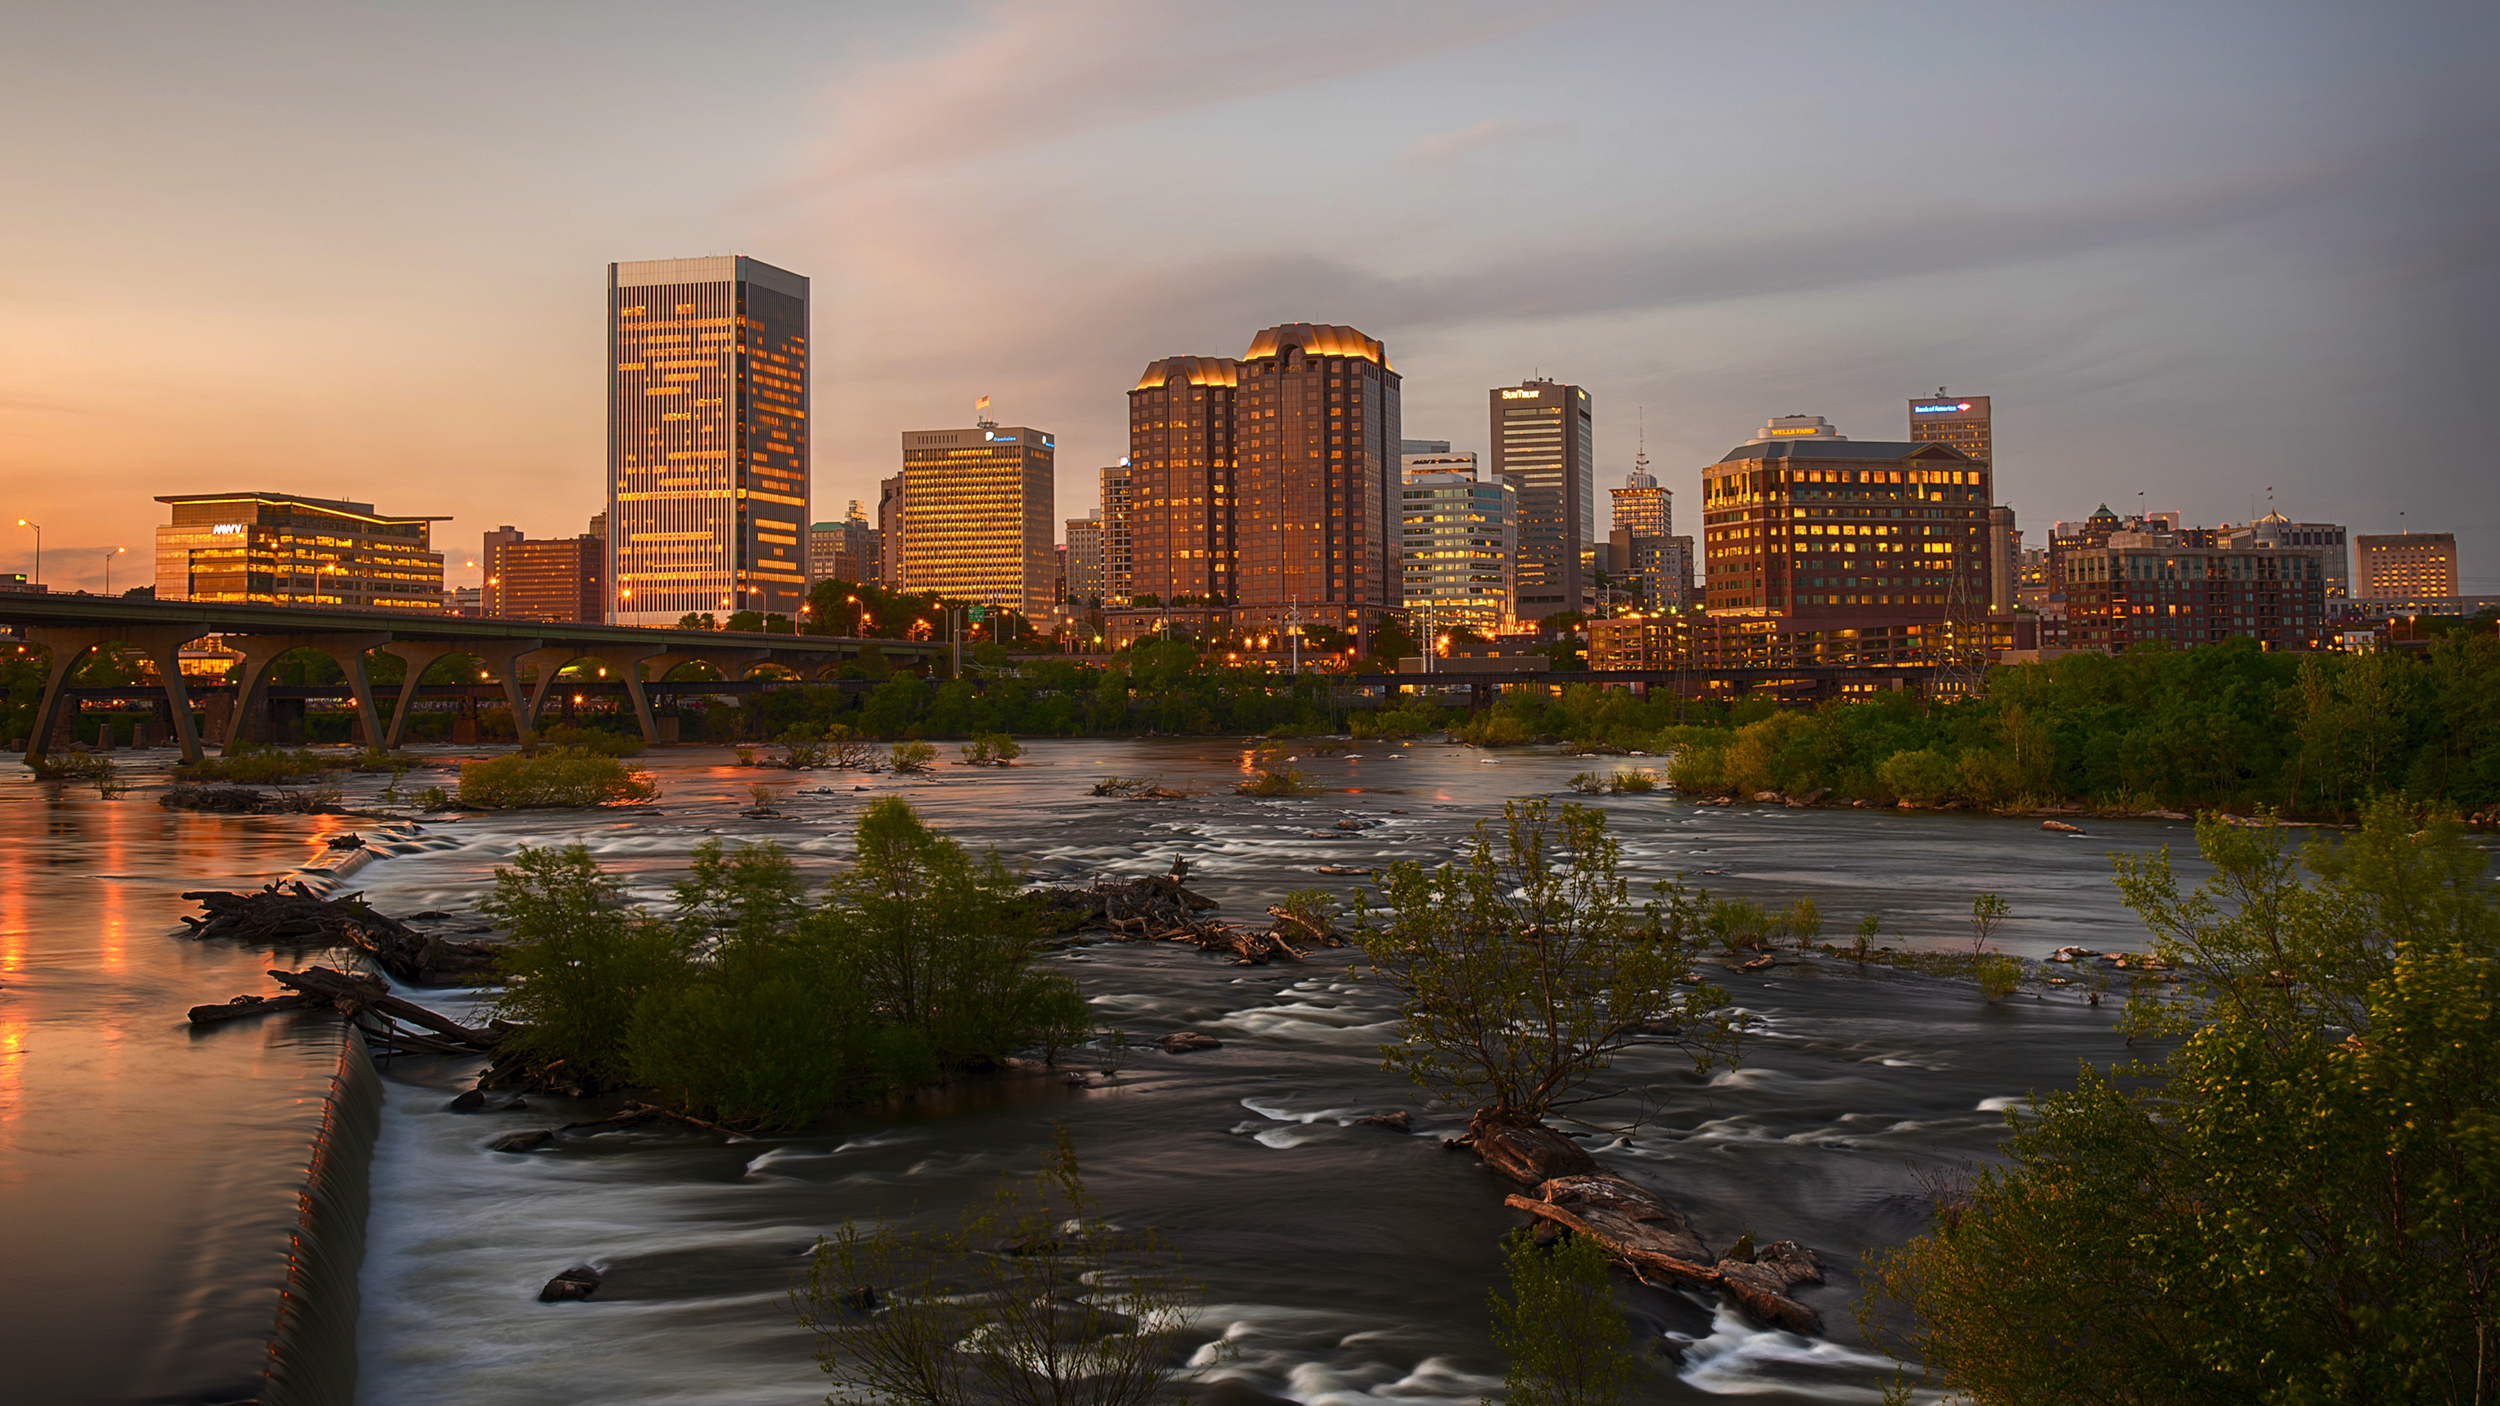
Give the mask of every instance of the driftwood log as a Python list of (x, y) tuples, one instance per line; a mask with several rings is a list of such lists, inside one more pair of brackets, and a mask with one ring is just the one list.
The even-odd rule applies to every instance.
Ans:
[(370, 908), (356, 893), (332, 898), (315, 894), (300, 881), (247, 892), (191, 891), (181, 896), (202, 906), (204, 916), (183, 918), (191, 937), (233, 939), (266, 945), (345, 944), (364, 952), (396, 979), (422, 985), (443, 985), (467, 981), (490, 972), (497, 951), (493, 944), (431, 935)]
[(1274, 960), (1301, 961), (1313, 946), (1344, 946), (1344, 939), (1331, 930), (1271, 906), (1271, 924), (1265, 928), (1201, 917), (1219, 903), (1183, 886), (1186, 864), (1176, 860), (1173, 874), (1099, 880), (1089, 885), (1044, 887), (1033, 890), (1044, 911), (1058, 915), (1071, 931), (1105, 931), (1139, 940), (1187, 942), (1207, 951), (1230, 953), (1238, 965), (1262, 964)]
[(504, 1030), (478, 1030), (392, 994), (383, 978), (316, 966), (294, 972), (271, 970), (269, 975), (292, 994), (272, 997), (245, 994), (222, 1004), (193, 1007), (188, 1015), (193, 1024), (211, 1024), (288, 1010), (333, 1009), (355, 1025), (375, 1052), (468, 1055), (492, 1053), (502, 1041)]
[(1538, 1198), (1511, 1193), (1506, 1204), (1592, 1240), (1643, 1283), (1659, 1285), (1678, 1280), (1725, 1292), (1757, 1319), (1774, 1327), (1803, 1334), (1818, 1334), (1824, 1329), (1820, 1314), (1790, 1296), (1796, 1284), (1825, 1282), (1819, 1261), (1812, 1252), (1788, 1240), (1752, 1250), (1749, 1237), (1723, 1255), (1714, 1255), (1699, 1238), (1684, 1215), (1650, 1190), (1611, 1174), (1595, 1173), (1547, 1179), (1538, 1189)]

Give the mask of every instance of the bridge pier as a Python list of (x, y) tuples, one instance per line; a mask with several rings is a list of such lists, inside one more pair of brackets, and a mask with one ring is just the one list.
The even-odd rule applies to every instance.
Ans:
[(170, 721), (186, 762), (199, 762), (203, 755), (180, 668), (180, 649), (204, 632), (195, 628), (181, 625), (68, 628), (33, 626), (23, 631), (28, 641), (48, 648), (51, 658), (45, 686), (29, 731), (27, 759), (40, 760), (50, 749), (61, 724), (70, 720), (62, 710), (68, 679), (87, 654), (100, 645), (117, 641), (142, 649), (157, 669), (171, 715)]
[(379, 744), (386, 751), (398, 750), (404, 743), (413, 704), (423, 673), (441, 659), (451, 655), (476, 653), (475, 649), (464, 643), (448, 643), (399, 641), (382, 646), (382, 651), (402, 660), (405, 667), (403, 677), (390, 719)]

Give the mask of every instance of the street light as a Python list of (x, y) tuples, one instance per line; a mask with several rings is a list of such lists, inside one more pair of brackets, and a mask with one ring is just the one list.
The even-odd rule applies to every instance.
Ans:
[(112, 595), (111, 582), (111, 570), (114, 557), (126, 552), (126, 547), (117, 547), (103, 554), (105, 574), (105, 594), (108, 598)]
[(36, 545), (35, 550), (33, 575), (29, 584), (40, 584), (42, 575), (41, 568), (41, 526), (21, 517), (16, 525), (32, 529), (35, 534)]

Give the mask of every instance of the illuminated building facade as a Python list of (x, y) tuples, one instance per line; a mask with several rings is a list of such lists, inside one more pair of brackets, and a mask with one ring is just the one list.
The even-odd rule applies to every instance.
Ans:
[(2360, 564), (2360, 600), (2413, 601), (2457, 598), (2459, 591), (2457, 555), (2453, 533), (2403, 533), (2392, 535), (2360, 535), (2354, 539)]
[(378, 515), (371, 504), (270, 493), (243, 493), (158, 496), (171, 510), (171, 522), (156, 528), (156, 599), (441, 612), (446, 609), (442, 555), (430, 549), (430, 524), (443, 518)]
[(880, 479), (877, 521), (879, 581), (889, 587), (899, 588), (902, 578), (905, 535), (905, 481), (902, 474)]
[(1516, 581), (1518, 618), (1529, 621), (1594, 604), (1592, 583), (1583, 578), (1595, 547), (1593, 409), (1586, 389), (1541, 379), (1489, 391), (1492, 471), (1517, 489), (1519, 518)]
[(1152, 595), (1166, 604), (1178, 599), (1228, 601), (1233, 591), (1235, 511), (1232, 499), (1239, 363), (1231, 358), (1180, 356), (1151, 362), (1130, 392), (1130, 490), (1129, 537), (1131, 595)]
[(607, 604), (603, 581), (605, 542), (591, 533), (565, 539), (529, 539), (508, 526), (485, 534), (483, 610), (488, 616), (572, 623), (600, 623)]
[(2327, 635), (2324, 563), (2315, 549), (2236, 546), (2216, 531), (2192, 529), (2171, 531), (2122, 531), (2109, 534), (2102, 545), (2075, 549), (2066, 556), (2066, 636), (2069, 647), (2117, 653), (2131, 645), (2159, 641), (2179, 648), (2251, 637), (2272, 649), (2304, 650), (2324, 647)]
[(1236, 400), (1235, 585), (1241, 627), (1276, 630), (1297, 607), (1302, 621), (1358, 631), (1400, 601), (1404, 573), (1400, 537), (1401, 378), (1387, 362), (1383, 344), (1347, 326), (1295, 323), (1261, 330), (1238, 363)]
[(1098, 608), (1104, 603), (1104, 525), (1101, 509), (1094, 509), (1087, 518), (1067, 520), (1065, 550), (1067, 586), (1066, 602), (1071, 608), (1080, 610)]
[(2225, 529), (2229, 545), (2308, 549), (2318, 554), (2322, 562), (2327, 598), (2332, 603), (2352, 597), (2349, 537), (2344, 525), (2293, 521), (2272, 511), (2244, 527)]
[(1126, 458), (1118, 465), (1099, 470), (1100, 511), (1102, 527), (1102, 595), (1105, 606), (1128, 606), (1132, 597), (1132, 550), (1133, 472)]
[(1426, 631), (1435, 634), (1461, 624), (1487, 637), (1511, 622), (1516, 533), (1516, 490), (1506, 483), (1460, 472), (1409, 472), (1399, 492), (1404, 579), (1402, 601)]
[(903, 434), (904, 542), (902, 588), (1014, 610), (1033, 620), (1049, 615), (1056, 595), (1055, 442), (1051, 435), (1026, 427), (1007, 427), (985, 422), (966, 429), (916, 431)]
[(1993, 465), (1993, 439), (1990, 400), (1988, 396), (1952, 396), (1940, 387), (1934, 397), (1913, 397), (1909, 402), (1909, 438), (1912, 443), (1944, 443), (1980, 463)]
[(796, 616), (807, 589), (805, 530), (811, 518), (807, 372), (809, 285), (807, 278), (743, 256), (614, 263), (610, 265), (609, 526), (612, 621), (623, 624), (672, 625), (685, 615), (747, 609)]

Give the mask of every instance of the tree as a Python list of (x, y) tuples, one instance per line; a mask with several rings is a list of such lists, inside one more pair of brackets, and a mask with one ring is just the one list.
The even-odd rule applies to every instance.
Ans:
[(1503, 1395), (1504, 1406), (1614, 1406), (1625, 1399), (1636, 1366), (1629, 1335), (1610, 1286), (1611, 1257), (1593, 1240), (1569, 1233), (1543, 1246), (1532, 1231), (1520, 1230), (1505, 1239), (1508, 1294), (1491, 1293), (1494, 1344), (1512, 1357)]
[(2078, 1086), (2011, 1115), (2010, 1164), (1944, 1189), (1932, 1232), (1872, 1262), (1869, 1329), (1952, 1391), (1976, 1402), (2490, 1402), (2495, 1394), (2494, 1269), (2500, 1262), (2500, 911), (2454, 826), (2380, 800), (2348, 842), (2311, 851), (2304, 883), (2279, 830), (2200, 821), (2197, 841), (2215, 877), (2183, 894), (2166, 857), (2120, 862), (2119, 885), (2165, 957), (2190, 974), (2183, 1000), (2130, 1002), (2130, 1030), (2177, 1037), (2177, 1049), (2157, 1064), (2082, 1072)]
[(1427, 871), (1410, 860), (1391, 869), (1378, 922), (1366, 907), (1356, 912), (1357, 935), (1371, 972), (1390, 981), (1398, 996), (1402, 1040), (1383, 1048), (1384, 1063), (1448, 1102), (1476, 1105), (1487, 1122), (1525, 1125), (1592, 1097), (1591, 1082), (1622, 1051), (1641, 1045), (1670, 1045), (1688, 1053), (1699, 1070), (1734, 1054), (1737, 1035), (1720, 990), (1707, 984), (1679, 988), (1701, 928), (1702, 902), (1677, 882), (1660, 883), (1650, 901), (1636, 909), (1618, 872), (1618, 843), (1606, 834), (1602, 811), (1536, 800), (1505, 802), (1499, 839), (1480, 822), (1462, 862)]
[(1160, 1236), (1109, 1225), (1082, 1181), (1071, 1137), (1055, 1124), (1055, 1146), (1030, 1189), (1004, 1184), (990, 1206), (966, 1210), (955, 1232), (886, 1228), (868, 1232), (851, 1223), (818, 1242), (807, 1280), (790, 1299), (798, 1321), (817, 1336), (817, 1361), (835, 1385), (828, 1401), (909, 1406), (1147, 1406), (1195, 1371), (1178, 1365), (1170, 1344), (1194, 1319), (1200, 1295)]

